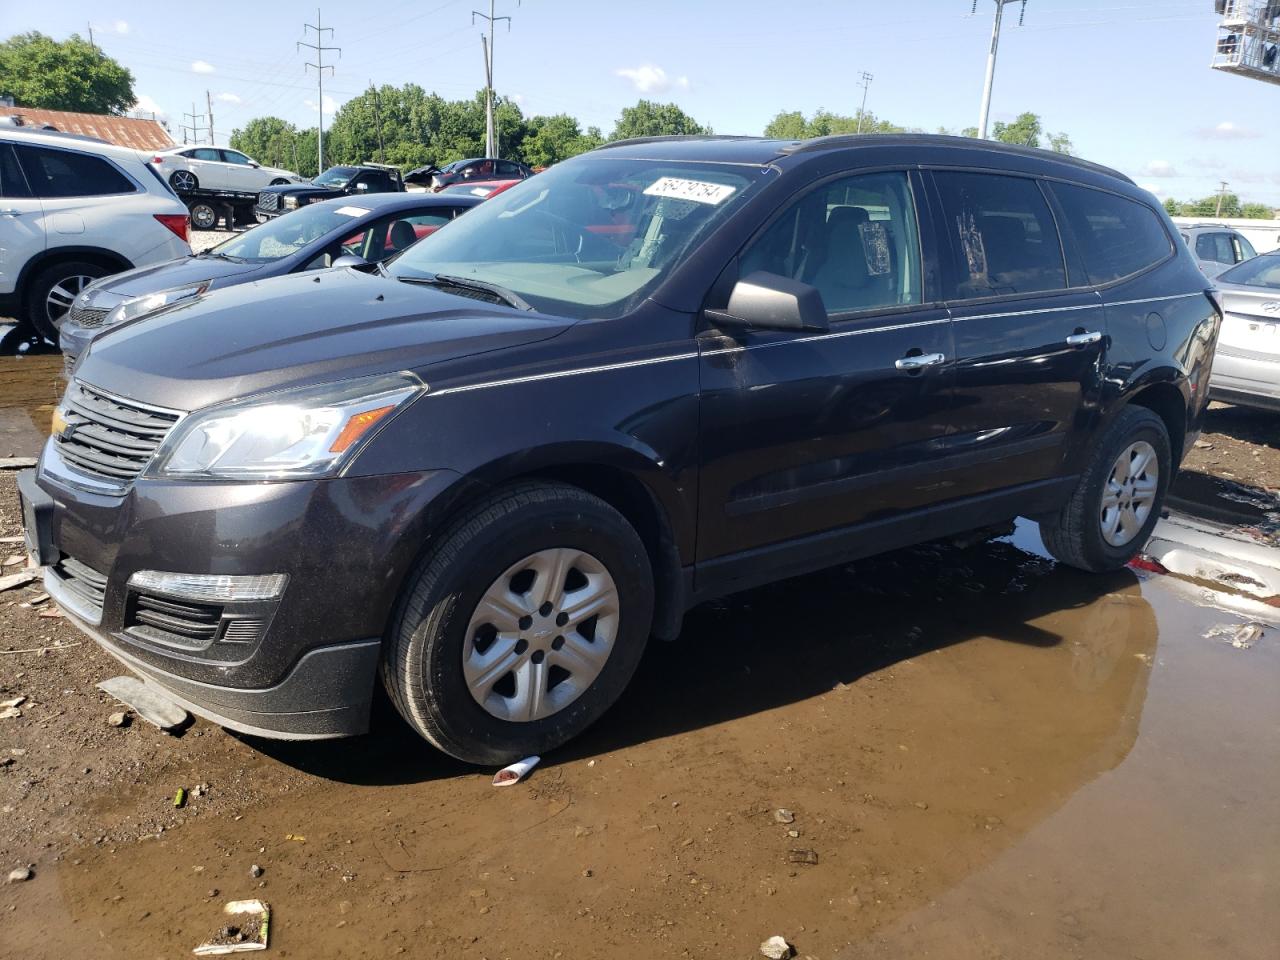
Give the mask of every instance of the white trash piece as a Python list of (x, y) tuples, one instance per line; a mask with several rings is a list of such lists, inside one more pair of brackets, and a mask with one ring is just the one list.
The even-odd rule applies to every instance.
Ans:
[(502, 787), (514, 785), (524, 778), (540, 761), (540, 756), (531, 756), (505, 767), (496, 774), (493, 781), (494, 787)]

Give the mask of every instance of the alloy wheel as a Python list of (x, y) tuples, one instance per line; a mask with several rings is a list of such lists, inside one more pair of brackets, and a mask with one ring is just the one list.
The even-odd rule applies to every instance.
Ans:
[(172, 177), (172, 184), (177, 191), (188, 191), (194, 189), (196, 181), (194, 175), (188, 171), (180, 171), (174, 173)]
[(543, 549), (511, 566), (486, 589), (471, 617), (465, 636), (463, 655), (464, 679), (474, 700), (493, 717), (513, 722), (530, 722), (546, 718), (566, 708), (589, 688), (604, 668), (618, 635), (620, 609), (618, 589), (606, 566), (590, 554), (571, 548)]
[(1101, 501), (1099, 520), (1103, 539), (1112, 547), (1125, 547), (1139, 534), (1155, 505), (1159, 481), (1159, 461), (1154, 447), (1146, 441), (1136, 441), (1125, 448), (1114, 463), (1106, 482)]
[(64, 278), (55, 283), (47, 295), (45, 305), (46, 318), (56, 327), (70, 310), (76, 297), (89, 283), (93, 282), (97, 278), (81, 274), (77, 274)]

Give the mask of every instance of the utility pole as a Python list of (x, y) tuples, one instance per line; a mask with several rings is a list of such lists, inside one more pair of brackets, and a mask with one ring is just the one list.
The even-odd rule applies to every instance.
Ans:
[(499, 21), (506, 21), (509, 32), (511, 25), (511, 16), (495, 17), (495, 0), (490, 0), (490, 9), (487, 15), (479, 11), (472, 10), (472, 22), (474, 26), (477, 17), (487, 21), (489, 28), (487, 40), (482, 33), (482, 45), (484, 49), (486, 80), (486, 157), (497, 159), (498, 152), (494, 119), (494, 101), (493, 68), (495, 41), (495, 24)]
[(380, 163), (385, 163), (385, 157), (382, 125), (380, 116), (379, 93), (372, 80), (370, 80), (370, 87), (373, 94), (374, 111), (378, 137), (378, 158)]
[(92, 49), (97, 52), (96, 44), (95, 44), (93, 32), (93, 27), (91, 22), (89, 22), (88, 27), (89, 43)]
[(1225, 181), (1220, 181), (1220, 189), (1216, 208), (1215, 217), (1221, 217), (1222, 207), (1229, 184)]
[[(993, 0), (996, 4), (996, 11), (988, 60), (978, 131), (978, 138), (983, 140), (987, 137), (990, 106), (1004, 6), (1009, 3), (1020, 2), (1022, 6), (1018, 26), (1022, 25), (1027, 0)], [(976, 13), (977, 0), (973, 0), (972, 13)]]
[(860, 80), (858, 84), (863, 90), (862, 104), (858, 116), (857, 133), (861, 134), (866, 110), (866, 104), (869, 87), (873, 80), (873, 76), (870, 72), (863, 71), (860, 76)]
[(322, 28), (321, 23), (321, 12), (317, 8), (317, 24), (304, 24), (304, 38), (308, 29), (316, 31), (316, 44), (298, 40), (296, 49), (306, 48), (315, 52), (317, 63), (306, 62), (303, 69), (312, 68), (317, 71), (318, 87), (318, 102), (317, 107), (319, 116), (318, 135), (318, 171), (324, 171), (323, 154), (323, 120), (324, 112), (323, 89), (323, 78), (325, 68), (333, 72), (334, 66), (324, 64), (324, 53), (336, 50), (341, 57), (341, 48), (336, 46), (324, 46), (323, 35), (326, 31), (333, 36), (333, 28)]
[(212, 109), (212, 102), (211, 93), (207, 88), (206, 93), (208, 128), (209, 143), (211, 146), (215, 144), (214, 127), (214, 119)]

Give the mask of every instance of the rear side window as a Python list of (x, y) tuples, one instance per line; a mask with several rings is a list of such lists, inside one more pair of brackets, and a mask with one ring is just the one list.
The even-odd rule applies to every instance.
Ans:
[(854, 176), (821, 186), (795, 203), (742, 254), (739, 267), (742, 277), (759, 270), (796, 279), (818, 288), (829, 314), (921, 303), (920, 252), (915, 212), (906, 174), (894, 172)]
[(1172, 251), (1172, 244), (1157, 213), (1145, 205), (1114, 194), (1076, 185), (1052, 183), (1049, 187), (1062, 207), (1069, 233), (1083, 260), (1091, 283), (1101, 284), (1134, 274), (1165, 259)]
[(200, 148), (189, 152), (187, 155), (193, 159), (202, 161), (221, 162), (221, 156), (218, 150), (211, 148)]
[(1063, 254), (1055, 222), (1039, 186), (1034, 180), (997, 175), (940, 171), (934, 174), (942, 200), (945, 225), (958, 256), (957, 279), (946, 299), (969, 299), (1065, 289), (1067, 285)]
[(36, 195), (45, 198), (80, 197), (132, 193), (137, 192), (137, 186), (105, 159), (84, 153), (25, 146), (16, 148), (28, 181)]
[(12, 148), (6, 144), (0, 144), (0, 196), (11, 198), (26, 198), (31, 196), (31, 192), (19, 167)]

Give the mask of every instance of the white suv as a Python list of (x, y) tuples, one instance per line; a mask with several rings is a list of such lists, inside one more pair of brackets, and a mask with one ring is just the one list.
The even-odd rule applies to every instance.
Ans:
[(16, 129), (0, 129), (0, 315), (28, 321), (46, 338), (57, 342), (57, 328), (80, 291), (95, 279), (125, 270), (190, 255), (188, 210), (134, 150), (115, 146), (91, 138)]
[(200, 147), (187, 146), (160, 152), (152, 156), (151, 163), (179, 194), (189, 193), (198, 189), (255, 193), (267, 186), (303, 182), (303, 178), (290, 171), (261, 165), (246, 155), (235, 150), (210, 146)]

